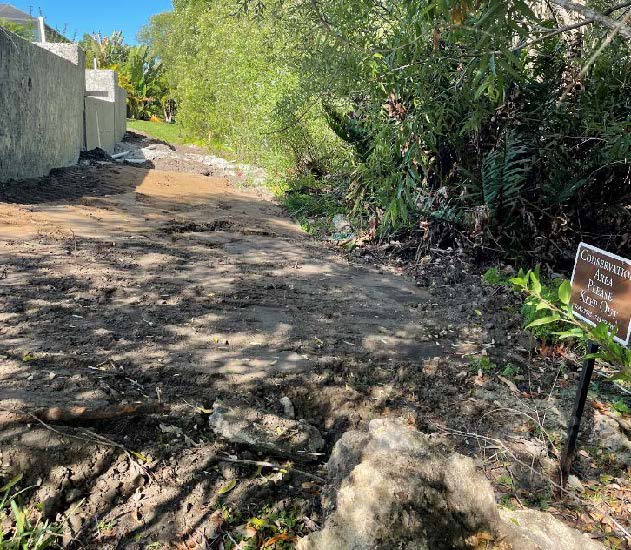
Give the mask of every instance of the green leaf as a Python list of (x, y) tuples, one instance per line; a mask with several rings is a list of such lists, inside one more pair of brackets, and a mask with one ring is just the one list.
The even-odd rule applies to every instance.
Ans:
[(606, 323), (602, 322), (595, 327), (591, 330), (591, 332), (595, 340), (607, 340), (609, 336), (609, 327)]
[(530, 271), (529, 276), (532, 286), (532, 290), (534, 294), (539, 295), (541, 294), (542, 286), (537, 276), (534, 272)]
[(559, 337), (559, 339), (575, 338), (579, 339), (584, 337), (584, 331), (579, 328), (575, 328), (565, 331), (553, 332), (553, 334)]
[(221, 495), (226, 494), (231, 491), (235, 488), (237, 484), (237, 480), (233, 479), (234, 480), (231, 480), (227, 483), (221, 488), (219, 489), (218, 494)]
[(146, 463), (150, 462), (150, 458), (146, 456), (141, 453), (133, 451), (130, 451), (132, 455), (140, 461), (144, 463)]
[(249, 519), (248, 524), (249, 524), (258, 530), (262, 530), (270, 527), (270, 523), (264, 519), (256, 517)]
[(528, 329), (533, 327), (546, 325), (557, 321), (561, 318), (556, 314), (554, 315), (537, 319), (533, 321), (525, 327)]
[(509, 281), (510, 283), (519, 288), (524, 289), (527, 287), (527, 278), (525, 277), (516, 277), (514, 278), (510, 278)]
[(560, 300), (563, 305), (568, 305), (570, 301), (572, 290), (571, 283), (566, 279), (560, 286), (558, 290), (558, 295)]
[(10, 506), (16, 520), (16, 524), (15, 531), (18, 536), (23, 534), (26, 521), (26, 518), (24, 513), (18, 506), (16, 502), (13, 499), (10, 503)]
[(23, 477), (23, 476), (22, 472), (14, 477), (2, 487), (0, 487), (0, 493), (3, 493), (12, 489), (15, 485), (21, 481)]

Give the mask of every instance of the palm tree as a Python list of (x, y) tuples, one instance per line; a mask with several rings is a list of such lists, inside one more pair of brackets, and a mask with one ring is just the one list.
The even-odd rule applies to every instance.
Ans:
[(114, 31), (109, 37), (103, 36), (99, 33), (85, 34), (79, 43), (86, 53), (86, 67), (93, 70), (96, 60), (96, 68), (101, 69), (115, 69), (126, 61), (129, 48), (124, 42), (124, 38), (121, 31)]
[(146, 45), (129, 47), (127, 61), (119, 67), (119, 81), (122, 87), (127, 91), (130, 117), (139, 119), (147, 118), (162, 108), (168, 94), (164, 77), (163, 65), (159, 59), (153, 55)]

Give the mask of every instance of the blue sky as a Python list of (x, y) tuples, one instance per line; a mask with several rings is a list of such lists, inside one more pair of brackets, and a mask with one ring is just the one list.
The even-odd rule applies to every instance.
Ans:
[(109, 0), (105, 2), (96, 2), (88, 0), (2, 0), (27, 13), (31, 10), (32, 15), (36, 16), (40, 15), (40, 8), (49, 26), (61, 30), (69, 38), (80, 39), (84, 33), (99, 32), (108, 36), (113, 30), (122, 30), (128, 43), (135, 43), (138, 30), (147, 23), (152, 15), (170, 10), (172, 5), (170, 0)]

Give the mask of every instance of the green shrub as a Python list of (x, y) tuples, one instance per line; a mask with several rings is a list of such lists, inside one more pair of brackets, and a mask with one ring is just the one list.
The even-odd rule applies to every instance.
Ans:
[[(558, 333), (563, 330), (563, 325), (559, 322), (555, 322), (548, 324), (540, 325), (532, 324), (548, 315), (546, 310), (536, 309), (541, 306), (537, 303), (526, 300), (522, 306), (521, 311), (522, 316), (526, 325), (531, 327), (530, 332), (538, 339), (548, 344), (553, 344), (559, 342)], [(555, 279), (548, 281), (541, 280), (541, 296), (544, 300), (548, 300), (554, 302), (558, 301), (558, 294), (559, 288), (563, 281), (562, 279)]]
[(515, 288), (527, 296), (526, 304), (534, 313), (534, 318), (525, 327), (530, 330), (552, 325), (559, 325), (562, 329), (553, 333), (561, 339), (570, 339), (583, 342), (590, 341), (598, 345), (598, 352), (586, 355), (585, 358), (592, 358), (601, 360), (616, 371), (609, 379), (627, 383), (631, 382), (631, 351), (614, 341), (614, 335), (606, 323), (602, 322), (595, 326), (588, 325), (574, 317), (570, 301), (572, 289), (569, 281), (563, 281), (558, 287), (557, 294), (549, 297), (544, 296), (545, 290), (536, 271), (521, 272), (515, 277), (510, 280)]
[(502, 273), (498, 267), (492, 267), (487, 270), (482, 276), (482, 281), (486, 284), (493, 286), (507, 285), (511, 283), (509, 283), (509, 278)]

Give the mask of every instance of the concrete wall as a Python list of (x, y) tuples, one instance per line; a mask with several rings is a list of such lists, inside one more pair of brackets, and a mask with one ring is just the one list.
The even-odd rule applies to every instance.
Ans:
[(86, 82), (85, 119), (86, 123), (85, 136), (85, 149), (90, 150), (98, 147), (112, 153), (117, 142), (121, 141), (126, 131), (126, 103), (127, 95), (125, 91), (118, 86), (118, 76), (116, 72), (111, 70), (86, 70)]
[(112, 153), (117, 142), (115, 127), (115, 103), (97, 97), (85, 96), (85, 149), (89, 151), (98, 147), (110, 153)]
[(5, 31), (0, 35), (0, 182), (47, 175), (51, 169), (76, 164), (82, 149), (90, 150), (99, 147), (112, 154), (117, 142), (122, 140), (126, 131), (126, 93), (119, 85), (116, 71), (100, 70), (85, 70), (85, 54), (77, 44), (57, 43), (33, 44)]
[(102, 99), (106, 99), (111, 102), (115, 102), (116, 96), (116, 90), (118, 86), (118, 77), (116, 71), (110, 70), (85, 70), (86, 88), (86, 94), (92, 94), (97, 93)]
[(85, 83), (84, 54), (76, 44), (51, 44), (46, 46), (64, 47), (64, 57), (75, 59), (76, 64), (7, 32), (1, 32), (0, 37), (0, 182), (47, 175), (52, 168), (71, 165), (77, 162), (84, 140), (84, 97)]
[(81, 67), (85, 67), (85, 55), (82, 49), (71, 43), (54, 43), (49, 42), (45, 43), (37, 43), (38, 46), (72, 63)]
[(122, 88), (118, 87), (116, 91), (116, 115), (115, 132), (117, 141), (122, 141), (126, 132), (127, 116), (127, 92)]

